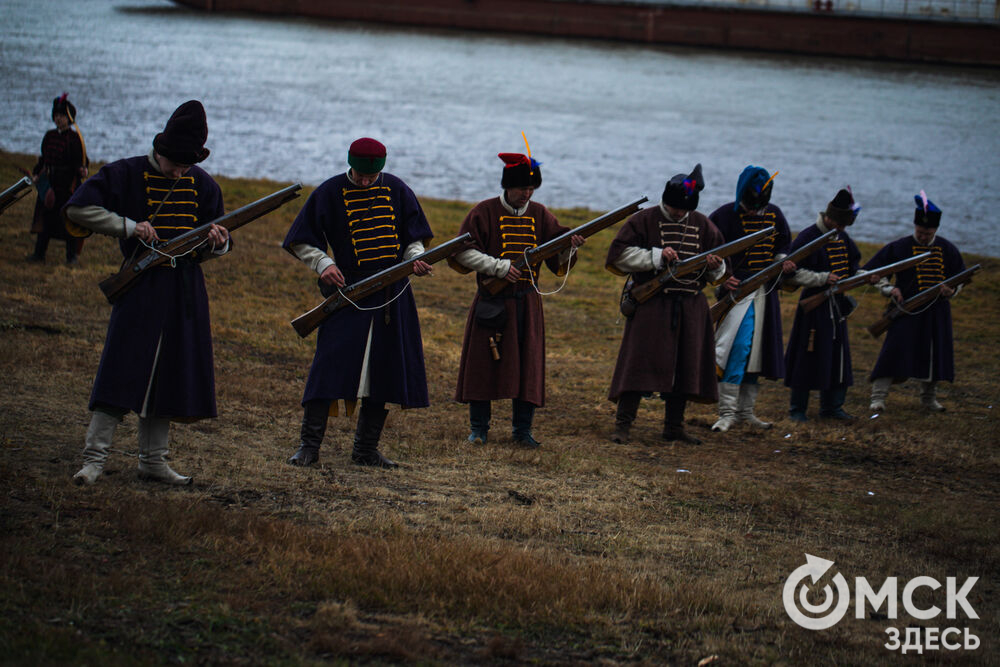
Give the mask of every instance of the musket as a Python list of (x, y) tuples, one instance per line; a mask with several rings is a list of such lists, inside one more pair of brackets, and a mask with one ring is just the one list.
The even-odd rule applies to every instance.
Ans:
[(413, 273), (413, 264), (417, 261), (433, 264), (449, 257), (472, 243), (471, 234), (465, 233), (443, 244), (429, 250), (411, 259), (405, 260), (345, 287), (338, 289), (316, 307), (294, 319), (290, 322), (300, 336), (305, 337), (336, 311), (360, 300), (407, 277)]
[(917, 265), (931, 257), (930, 251), (860, 274), (839, 280), (828, 288), (815, 295), (801, 299), (798, 304), (806, 312), (812, 311), (831, 297), (869, 283), (873, 275), (881, 278)]
[(162, 264), (171, 262), (175, 257), (191, 252), (206, 242), (212, 225), (218, 225), (224, 227), (231, 232), (276, 209), (299, 196), (298, 191), (303, 187), (299, 182), (222, 216), (210, 222), (187, 231), (180, 235), (163, 241), (154, 242), (152, 248), (147, 248), (125, 261), (119, 272), (100, 282), (100, 288), (110, 303), (114, 303), (119, 297), (131, 288), (135, 280), (146, 271)]
[(25, 176), (0, 194), (0, 213), (1, 213), (24, 196), (25, 196), (32, 185), (32, 181), (29, 177)]
[(783, 264), (787, 261), (796, 262), (808, 256), (822, 245), (832, 236), (837, 233), (837, 230), (830, 230), (819, 237), (795, 250), (782, 259), (774, 262), (765, 268), (741, 281), (734, 289), (729, 291), (710, 307), (710, 311), (713, 322), (717, 324), (736, 304), (763, 285), (771, 280), (782, 271)]
[[(708, 256), (715, 255), (723, 259), (753, 246), (775, 233), (774, 227), (770, 226), (697, 255), (673, 263), (650, 280), (632, 287), (621, 305), (622, 311), (626, 316), (631, 316), (625, 309), (632, 309), (639, 304), (644, 303), (661, 290), (666, 283), (703, 269), (707, 263)], [(625, 305), (628, 301), (632, 302), (629, 307)]]
[(867, 328), (870, 334), (876, 338), (886, 331), (893, 321), (911, 313), (915, 310), (939, 298), (941, 291), (945, 286), (953, 289), (971, 282), (973, 275), (981, 269), (981, 265), (977, 264), (945, 280), (919, 292), (900, 303), (891, 300), (884, 316)]
[[(512, 261), (511, 266), (522, 272), (528, 270), (546, 260), (557, 255), (570, 247), (572, 237), (578, 235), (586, 238), (614, 224), (638, 211), (638, 206), (647, 201), (647, 196), (609, 212), (560, 235), (543, 244), (527, 250), (518, 258)], [(480, 288), (492, 295), (497, 295), (510, 284), (505, 278), (489, 277), (481, 281)]]

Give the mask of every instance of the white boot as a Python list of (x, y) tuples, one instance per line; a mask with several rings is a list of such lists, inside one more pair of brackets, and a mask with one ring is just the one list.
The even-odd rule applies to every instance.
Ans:
[(921, 382), (921, 402), (924, 408), (934, 412), (943, 412), (946, 408), (936, 400), (936, 381)]
[(892, 382), (892, 378), (886, 377), (882, 378), (877, 378), (872, 381), (870, 410), (873, 412), (882, 412), (886, 411), (886, 401)]
[(754, 413), (754, 409), (759, 389), (759, 384), (739, 384), (739, 394), (737, 406), (737, 419), (746, 422), (752, 426), (762, 429), (768, 429), (772, 427), (771, 423), (759, 419)]
[(119, 422), (118, 418), (107, 413), (99, 411), (94, 411), (86, 435), (83, 456), (84, 465), (73, 477), (73, 482), (78, 485), (91, 485), (100, 477), (111, 445), (113, 434)]
[(191, 477), (181, 475), (172, 470), (165, 460), (168, 450), (169, 419), (165, 418), (139, 418), (139, 458), (138, 471), (141, 478), (155, 480), (174, 485), (187, 485), (193, 482)]
[(710, 430), (718, 432), (725, 432), (738, 422), (736, 412), (739, 393), (739, 385), (731, 383), (720, 382), (718, 386), (719, 394), (719, 398), (718, 407), (720, 417)]

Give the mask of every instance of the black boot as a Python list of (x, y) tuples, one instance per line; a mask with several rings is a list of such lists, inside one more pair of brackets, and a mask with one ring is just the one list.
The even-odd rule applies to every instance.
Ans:
[(642, 395), (638, 392), (624, 392), (619, 396), (617, 407), (614, 432), (609, 440), (618, 443), (626, 443), (628, 440), (631, 426), (636, 418), (638, 408)]
[(518, 399), (513, 399), (512, 412), (512, 434), (515, 445), (532, 449), (540, 447), (541, 443), (536, 440), (532, 435), (532, 429), (533, 417), (536, 407), (534, 404)]
[(820, 391), (820, 416), (823, 418), (847, 421), (852, 421), (856, 418), (842, 409), (845, 402), (847, 387), (843, 385), (840, 385), (828, 390)]
[(701, 440), (686, 433), (683, 423), (687, 400), (679, 395), (664, 395), (665, 405), (665, 412), (663, 438), (668, 441), (696, 445), (701, 445)]
[(792, 421), (801, 422), (807, 422), (808, 418), (806, 413), (811, 392), (807, 389), (800, 389), (792, 388), (790, 394), (790, 403), (789, 416)]
[(354, 463), (359, 465), (386, 468), (397, 468), (398, 464), (384, 457), (378, 450), (378, 444), (388, 411), (384, 408), (384, 403), (377, 403), (373, 404), (363, 399), (360, 410), (351, 459)]
[(482, 445), (487, 443), (487, 436), (490, 424), (491, 416), (491, 402), (487, 400), (481, 401), (469, 401), (470, 425), (470, 433), (467, 439), (469, 443)]
[(303, 466), (309, 466), (319, 462), (319, 449), (325, 433), (329, 411), (330, 402), (325, 400), (314, 400), (304, 403), (304, 414), (301, 427), (299, 448), (293, 456), (289, 458), (287, 462), (292, 465)]

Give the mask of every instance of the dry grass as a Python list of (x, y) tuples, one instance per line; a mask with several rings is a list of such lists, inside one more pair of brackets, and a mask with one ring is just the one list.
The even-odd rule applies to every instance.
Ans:
[[(620, 283), (601, 268), (612, 230), (590, 240), (563, 293), (546, 299), (549, 405), (535, 418), (540, 451), (514, 450), (506, 439), (510, 405), (497, 404), (488, 447), (467, 446), (465, 407), (451, 401), (472, 280), (439, 265), (433, 278), (415, 280), (433, 407), (390, 414), (382, 448), (404, 465), (396, 472), (375, 471), (348, 465), (352, 420), (332, 419), (319, 467), (303, 470), (284, 465), (297, 440), (301, 394), (315, 339), (300, 340), (287, 322), (319, 301), (309, 273), (278, 246), (303, 198), (237, 232), (235, 254), (206, 266), (215, 340), (219, 419), (171, 428), (175, 467), (197, 478), (194, 487), (174, 490), (135, 479), (135, 417), (120, 427), (106, 475), (91, 489), (71, 486), (87, 422), (86, 400), (102, 347), (109, 308), (95, 284), (117, 267), (117, 247), (104, 236), (87, 241), (80, 268), (65, 268), (57, 241), (46, 266), (27, 264), (29, 199), (0, 216), (0, 313), (0, 476), (3, 501), (0, 568), (0, 662), (15, 664), (130, 664), (188, 662), (207, 664), (312, 664), (324, 662), (538, 663), (621, 662), (692, 664), (717, 654), (716, 664), (880, 664), (898, 656), (884, 648), (885, 628), (914, 622), (846, 619), (830, 630), (812, 633), (792, 623), (781, 604), (781, 585), (807, 552), (830, 558), (847, 578), (981, 577), (969, 599), (982, 619), (962, 622), (984, 641), (978, 652), (937, 652), (944, 662), (988, 662), (997, 647), (998, 500), (997, 396), (1000, 260), (978, 258), (987, 270), (955, 303), (959, 382), (941, 389), (947, 414), (924, 415), (912, 386), (892, 392), (889, 414), (868, 420), (865, 375), (879, 348), (862, 330), (879, 314), (879, 299), (866, 292), (851, 325), (858, 385), (849, 394), (848, 410), (863, 417), (849, 427), (815, 421), (797, 426), (785, 419), (787, 390), (766, 383), (757, 412), (777, 425), (769, 432), (710, 433), (714, 406), (690, 406), (689, 427), (706, 441), (700, 448), (660, 445), (661, 403), (644, 401), (632, 445), (609, 444), (614, 407), (605, 399), (621, 333), (616, 306)], [(439, 240), (454, 236), (467, 204), (427, 201), (426, 208)], [(280, 188), (279, 184), (220, 178), (229, 209)], [(28, 156), (1, 154), (0, 186), (17, 180), (11, 163), (30, 164)], [(557, 212), (570, 225), (594, 214), (575, 209)]]

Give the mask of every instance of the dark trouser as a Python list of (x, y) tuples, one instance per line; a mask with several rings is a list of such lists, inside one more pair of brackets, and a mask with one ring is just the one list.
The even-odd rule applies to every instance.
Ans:
[(485, 400), (469, 401), (470, 428), (473, 433), (481, 436), (485, 436), (489, 429), (491, 417), (491, 401)]
[(663, 394), (662, 396), (665, 402), (665, 409), (664, 422), (665, 432), (683, 430), (684, 415), (686, 408), (687, 399), (683, 396), (678, 394)]
[(847, 387), (842, 385), (828, 390), (820, 391), (820, 415), (826, 417), (835, 416), (840, 416), (844, 414), (842, 407), (846, 399), (846, 395)]
[(810, 395), (809, 389), (800, 389), (792, 388), (790, 394), (790, 407), (789, 412), (793, 415), (800, 415), (805, 416), (808, 406)]
[[(820, 417), (840, 417), (846, 414), (842, 409), (846, 399), (847, 386), (842, 385), (829, 389), (819, 391), (820, 403)], [(790, 395), (790, 415), (796, 415), (805, 416), (808, 406), (810, 395), (810, 391), (806, 389), (800, 389), (792, 388)]]
[(638, 407), (641, 401), (642, 395), (640, 392), (622, 392), (618, 398), (615, 423), (616, 431), (621, 430), (626, 434), (634, 422), (637, 414)]
[(512, 410), (512, 433), (515, 440), (519, 440), (524, 439), (531, 435), (533, 419), (536, 407), (534, 404), (518, 399), (513, 399)]
[[(36, 241), (34, 251), (34, 257), (38, 259), (44, 259), (48, 248), (49, 243), (52, 237), (49, 233), (44, 230), (36, 234)], [(66, 245), (65, 254), (67, 262), (71, 262), (77, 258), (77, 248), (78, 240), (74, 238), (70, 238), (65, 241)]]
[[(512, 402), (512, 432), (515, 439), (523, 438), (531, 434), (534, 414), (537, 407), (532, 403), (515, 398)], [(489, 429), (492, 412), (492, 402), (487, 400), (469, 401), (470, 426), (473, 433), (485, 436)]]

